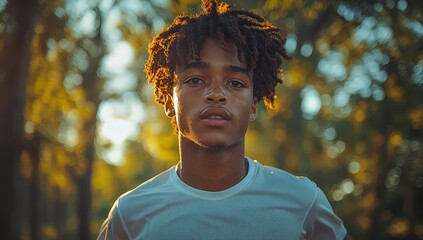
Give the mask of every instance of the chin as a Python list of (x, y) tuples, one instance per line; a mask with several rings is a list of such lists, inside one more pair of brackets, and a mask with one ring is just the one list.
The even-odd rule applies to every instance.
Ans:
[(238, 141), (230, 142), (226, 141), (222, 139), (202, 139), (195, 142), (202, 147), (211, 151), (220, 151), (234, 146), (237, 145)]
[(203, 148), (213, 150), (220, 150), (225, 148), (229, 145), (221, 141), (217, 141), (216, 139), (211, 141), (207, 139), (198, 139), (193, 141), (195, 142), (195, 143)]
[(226, 149), (229, 146), (225, 144), (212, 144), (204, 145), (206, 144), (202, 145), (202, 147), (211, 151), (218, 151)]
[(242, 137), (238, 138), (230, 137), (226, 135), (218, 134), (212, 132), (208, 132), (208, 133), (200, 135), (201, 134), (181, 134), (182, 137), (192, 143), (202, 148), (212, 151), (220, 151), (237, 145), (241, 143), (242, 143), (243, 138)]

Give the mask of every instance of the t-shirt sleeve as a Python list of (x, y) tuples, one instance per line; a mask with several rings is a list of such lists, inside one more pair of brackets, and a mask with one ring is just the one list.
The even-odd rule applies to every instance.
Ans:
[(108, 216), (103, 223), (101, 227), (99, 235), (97, 239), (98, 240), (125, 240), (130, 239), (126, 233), (126, 229), (119, 212), (119, 200), (117, 200), (114, 204), (110, 211)]
[(305, 217), (303, 227), (303, 235), (307, 240), (327, 239), (340, 240), (344, 239), (347, 233), (342, 221), (338, 216), (336, 216), (329, 202), (320, 188), (316, 187), (316, 191), (314, 200), (311, 205), (308, 212)]

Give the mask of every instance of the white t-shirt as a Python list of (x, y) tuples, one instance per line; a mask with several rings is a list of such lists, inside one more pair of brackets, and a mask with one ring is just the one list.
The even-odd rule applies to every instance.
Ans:
[(171, 239), (220, 239), (224, 240), (247, 239), (254, 239), (258, 240), (271, 239), (297, 240), (304, 239), (317, 239), (322, 240), (343, 239), (346, 235), (346, 230), (342, 222), (334, 213), (328, 201), (316, 184), (306, 178), (294, 176), (282, 170), (264, 165), (248, 158), (249, 168), (247, 175), (238, 184), (224, 191), (210, 192), (193, 188), (182, 181), (177, 175), (176, 166), (147, 181), (136, 188), (124, 194), (116, 201), (102, 226), (98, 239), (150, 239), (154, 240)]

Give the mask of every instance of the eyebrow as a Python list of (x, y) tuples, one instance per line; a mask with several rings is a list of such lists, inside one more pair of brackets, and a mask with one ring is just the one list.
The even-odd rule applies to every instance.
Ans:
[(209, 65), (211, 65), (210, 63), (198, 61), (194, 61), (196, 62), (192, 62), (184, 66), (184, 67), (181, 72), (188, 71), (186, 70), (193, 69), (206, 69), (212, 67)]
[(244, 74), (250, 78), (251, 78), (247, 69), (246, 68), (238, 67), (240, 66), (229, 65), (225, 65), (224, 69), (231, 72), (239, 72)]
[[(211, 64), (207, 62), (197, 61), (185, 65), (181, 72), (188, 71), (186, 70), (193, 69), (207, 69), (211, 68)], [(233, 65), (224, 65), (224, 69), (225, 71), (234, 72), (239, 72), (244, 74), (250, 78), (251, 78), (247, 70), (248, 69)]]

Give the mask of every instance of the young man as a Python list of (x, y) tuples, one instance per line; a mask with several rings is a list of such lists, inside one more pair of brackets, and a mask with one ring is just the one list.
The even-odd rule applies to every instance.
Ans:
[(307, 178), (299, 178), (279, 169), (263, 165), (244, 156), (245, 148), (245, 135), (250, 121), (255, 120), (257, 104), (262, 99), (268, 107), (273, 104), (276, 84), (281, 83), (280, 77), (282, 60), (289, 58), (284, 49), (285, 40), (279, 29), (261, 17), (244, 10), (233, 10), (225, 3), (218, 5), (215, 0), (203, 0), (203, 14), (192, 16), (178, 16), (171, 25), (156, 36), (149, 46), (150, 55), (146, 65), (147, 80), (155, 85), (155, 94), (157, 102), (164, 105), (166, 114), (172, 119), (177, 131), (180, 150), (179, 164), (142, 184), (133, 190), (121, 196), (115, 203), (101, 229), (99, 239), (280, 239), (288, 240), (311, 239), (327, 240), (349, 238), (341, 220), (334, 214), (330, 205), (321, 190)]

